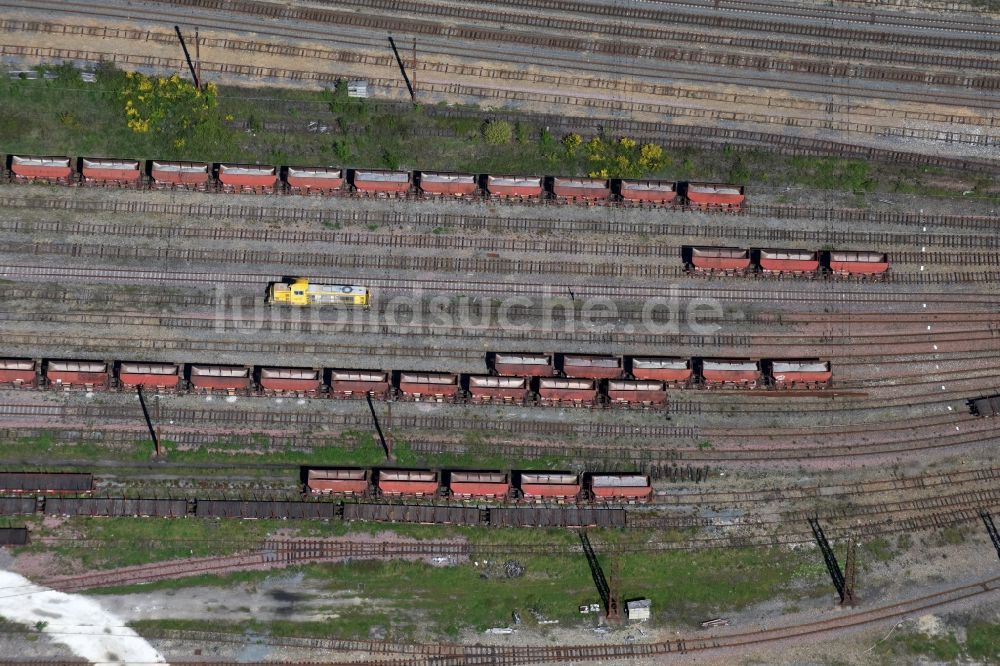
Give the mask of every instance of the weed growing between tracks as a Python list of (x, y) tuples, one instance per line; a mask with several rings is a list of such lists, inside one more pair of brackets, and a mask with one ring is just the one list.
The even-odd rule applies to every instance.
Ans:
[[(580, 616), (577, 606), (600, 601), (583, 554), (577, 556), (504, 558), (441, 568), (422, 563), (374, 561), (302, 566), (308, 590), (316, 589), (315, 603), (321, 604), (323, 595), (358, 597), (379, 610), (378, 616), (334, 617), (324, 622), (212, 622), (211, 626), (171, 620), (146, 621), (133, 624), (138, 631), (182, 628), (241, 633), (247, 630), (278, 635), (341, 638), (367, 638), (371, 625), (386, 627), (390, 641), (438, 637), (456, 638), (464, 629), (483, 630), (490, 627), (511, 625), (512, 611), (517, 610), (526, 626), (536, 625), (537, 619), (559, 620), (560, 625), (594, 625), (594, 616)], [(709, 616), (723, 615), (776, 596), (799, 600), (828, 594), (823, 566), (809, 553), (757, 548), (718, 551), (624, 555), (621, 568), (624, 599), (648, 596), (653, 602), (655, 621), (694, 627)], [(206, 584), (221, 587), (259, 582), (275, 573), (251, 572), (229, 576), (210, 576), (134, 587), (136, 593)], [(524, 575), (508, 578), (501, 563), (512, 558), (525, 567)]]
[[(491, 146), (480, 131), (491, 114), (474, 106), (466, 108), (467, 114), (445, 117), (423, 107), (348, 99), (345, 90), (316, 92), (275, 88), (220, 88), (218, 113), (181, 146), (171, 137), (154, 133), (137, 134), (126, 128), (116, 96), (122, 73), (109, 69), (99, 72), (96, 84), (84, 84), (72, 67), (59, 67), (56, 80), (0, 80), (0, 143), (6, 151), (41, 154), (100, 155), (125, 157), (289, 164), (327, 164), (498, 173), (555, 173), (584, 176), (596, 167), (584, 150), (568, 151), (558, 137), (529, 117), (514, 123), (511, 141)], [(786, 157), (761, 150), (705, 149), (664, 150), (663, 159), (645, 165), (643, 175), (679, 180), (721, 180), (780, 186), (793, 185), (854, 192), (875, 190), (960, 195), (966, 191), (988, 195), (998, 188), (993, 179), (967, 174), (821, 157)], [(582, 136), (616, 143), (622, 136)], [(632, 137), (642, 144), (656, 141), (642, 137)]]

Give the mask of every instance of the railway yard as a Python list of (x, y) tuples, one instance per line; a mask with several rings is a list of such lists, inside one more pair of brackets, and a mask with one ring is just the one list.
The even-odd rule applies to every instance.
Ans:
[(0, 588), (2, 663), (659, 664), (793, 664), (1000, 663), (1000, 462), (1000, 20), (996, 2), (643, 1), (179, 0), (0, 1)]

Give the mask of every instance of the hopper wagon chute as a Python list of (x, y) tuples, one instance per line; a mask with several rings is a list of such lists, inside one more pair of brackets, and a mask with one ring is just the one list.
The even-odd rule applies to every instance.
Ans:
[(374, 398), (384, 398), (388, 395), (390, 384), (388, 373), (383, 371), (351, 370), (339, 370), (333, 369), (330, 374), (330, 396), (338, 398), (363, 398), (370, 395)]
[(407, 171), (365, 170), (354, 170), (352, 180), (353, 187), (358, 193), (385, 196), (392, 195), (401, 197), (409, 192), (411, 184), (411, 174)]
[(520, 477), (519, 488), (525, 499), (536, 500), (564, 500), (577, 498), (582, 488), (579, 475), (567, 472), (521, 472)]
[(674, 202), (677, 195), (676, 185), (673, 181), (651, 180), (622, 180), (619, 184), (619, 194), (625, 202), (633, 203), (666, 204)]
[(414, 496), (419, 497), (436, 495), (439, 487), (439, 472), (428, 470), (397, 470), (383, 469), (378, 471), (378, 488), (383, 495), (392, 496)]
[(136, 160), (129, 160), (94, 158), (82, 158), (81, 163), (82, 182), (86, 184), (101, 185), (135, 186), (139, 183), (141, 176), (140, 162)]
[(190, 189), (203, 191), (208, 189), (210, 182), (210, 164), (200, 162), (170, 161), (152, 161), (150, 165), (150, 176), (153, 188), (158, 189)]
[(370, 477), (368, 469), (340, 468), (334, 469), (308, 469), (306, 484), (309, 492), (316, 494), (330, 494), (354, 496), (359, 496), (367, 494), (370, 484)]
[(488, 175), (486, 181), (486, 188), (489, 195), (502, 198), (533, 199), (540, 199), (543, 193), (543, 177), (533, 176), (499, 175)]
[(439, 196), (468, 196), (476, 194), (479, 188), (476, 175), (472, 174), (420, 172), (417, 175), (417, 183), (420, 190), (424, 195)]
[(5, 386), (11, 386), (16, 388), (36, 386), (37, 382), (36, 366), (35, 361), (31, 359), (9, 358), (0, 358), (0, 385)]
[(172, 390), (177, 388), (180, 380), (180, 366), (172, 363), (122, 362), (118, 370), (118, 379), (123, 388), (131, 389), (139, 387), (157, 390)]
[(314, 193), (323, 194), (330, 194), (341, 190), (345, 181), (343, 169), (331, 167), (290, 167), (286, 169), (285, 180), (291, 193), (310, 194)]
[(63, 184), (71, 184), (73, 175), (73, 167), (71, 158), (59, 156), (25, 156), (11, 155), (8, 167), (16, 181), (29, 182), (43, 182)]
[(691, 361), (686, 358), (658, 357), (631, 357), (630, 362), (630, 375), (638, 380), (659, 380), (675, 386), (686, 385), (692, 377), (692, 370)]
[(505, 498), (510, 494), (511, 486), (508, 474), (504, 472), (451, 471), (449, 475), (448, 487), (453, 497), (465, 499), (500, 499)]

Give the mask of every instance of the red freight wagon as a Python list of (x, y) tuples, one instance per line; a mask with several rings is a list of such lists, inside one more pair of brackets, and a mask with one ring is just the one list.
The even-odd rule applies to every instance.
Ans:
[(68, 183), (73, 171), (70, 157), (17, 156), (13, 155), (11, 159), (10, 168), (17, 180), (25, 180)]
[(16, 387), (29, 386), (35, 385), (36, 381), (36, 377), (35, 362), (30, 359), (17, 359), (5, 358), (0, 360), (0, 385), (12, 385)]
[(468, 390), (473, 401), (478, 402), (497, 401), (524, 402), (528, 387), (528, 379), (521, 377), (483, 376), (473, 375), (468, 377)]
[(119, 368), (118, 379), (124, 387), (133, 387), (140, 386), (148, 388), (165, 389), (173, 389), (177, 387), (180, 377), (179, 365), (167, 363), (122, 362)]
[(669, 181), (653, 180), (632, 181), (622, 180), (620, 186), (620, 194), (625, 201), (662, 204), (673, 202), (677, 195), (675, 183)]
[(791, 273), (798, 273), (815, 272), (819, 267), (819, 258), (817, 252), (805, 250), (774, 250), (760, 249), (759, 265), (764, 272)]
[(540, 198), (543, 190), (542, 178), (526, 176), (497, 176), (489, 175), (487, 179), (487, 190), (491, 196), (523, 198)]
[(719, 206), (726, 207), (739, 207), (744, 200), (745, 189), (741, 186), (726, 184), (696, 183), (688, 183), (686, 190), (686, 197), (692, 205), (703, 207)]
[(843, 274), (877, 274), (886, 272), (889, 267), (889, 260), (887, 254), (874, 252), (849, 252), (835, 251), (830, 253), (830, 268), (833, 272)]
[(275, 191), (278, 179), (277, 169), (273, 166), (239, 165), (219, 164), (218, 179), (224, 191), (261, 192), (271, 192)]
[(737, 271), (749, 269), (751, 259), (749, 250), (738, 248), (692, 247), (690, 261), (693, 268), (700, 271)]
[(419, 496), (434, 495), (438, 492), (439, 482), (438, 473), (430, 470), (378, 470), (378, 486), (383, 495), (404, 495)]
[(291, 191), (309, 193), (313, 192), (326, 193), (341, 190), (345, 180), (342, 169), (319, 167), (288, 167), (286, 177), (287, 183)]
[(590, 479), (590, 488), (594, 497), (598, 499), (647, 499), (653, 494), (649, 476), (634, 474), (594, 474)]
[(526, 499), (567, 499), (574, 498), (580, 493), (581, 487), (579, 475), (570, 473), (546, 473), (522, 472), (520, 476), (520, 489)]
[(366, 171), (356, 170), (353, 174), (353, 184), (356, 190), (363, 193), (390, 194), (402, 195), (408, 193), (410, 187), (411, 177), (409, 172), (403, 171), (384, 171), (380, 170)]
[(587, 379), (540, 378), (538, 394), (542, 401), (550, 403), (569, 402), (579, 404), (593, 404), (597, 398), (597, 388), (596, 381)]
[(214, 365), (191, 365), (190, 380), (192, 388), (198, 391), (224, 391), (230, 394), (249, 390), (251, 383), (250, 370), (244, 366)]
[(506, 376), (521, 376), (525, 377), (548, 376), (553, 374), (553, 368), (551, 356), (544, 354), (530, 354), (496, 353), (493, 358), (493, 370), (497, 375)]
[(173, 161), (153, 161), (150, 168), (150, 172), (154, 188), (159, 189), (173, 188), (194, 189), (203, 190), (207, 189), (209, 181), (209, 167), (208, 163)]
[(331, 393), (334, 397), (364, 397), (368, 395), (375, 397), (385, 397), (389, 389), (389, 381), (387, 372), (376, 371), (332, 370), (330, 383)]
[(503, 498), (509, 495), (511, 486), (508, 475), (503, 472), (475, 472), (455, 471), (450, 473), (449, 488), (453, 497), (460, 498)]
[(832, 376), (831, 362), (815, 359), (808, 360), (791, 360), (773, 361), (771, 365), (771, 371), (777, 387), (785, 387), (799, 385), (807, 385), (828, 384)]
[(419, 188), (423, 193), (433, 195), (442, 195), (463, 196), (475, 194), (478, 189), (477, 179), (475, 175), (469, 174), (441, 173), (419, 172)]
[(107, 363), (100, 361), (65, 361), (49, 360), (46, 367), (45, 376), (50, 384), (67, 388), (74, 387), (91, 389), (107, 387), (108, 382), (108, 368)]
[(85, 183), (105, 184), (112, 183), (134, 185), (139, 181), (141, 174), (139, 161), (134, 160), (97, 159), (82, 158), (82, 175)]
[(660, 405), (666, 404), (667, 396), (664, 383), (660, 381), (642, 380), (610, 380), (608, 384), (608, 396), (611, 401), (617, 403)]
[(577, 178), (568, 178), (554, 177), (553, 182), (553, 194), (558, 198), (567, 199), (599, 200), (608, 198), (610, 194), (610, 182), (605, 179)]
[(458, 391), (458, 376), (450, 373), (419, 373), (405, 372), (400, 374), (399, 387), (404, 396), (416, 399), (429, 398), (440, 400), (455, 397)]
[(567, 355), (563, 355), (561, 370), (566, 377), (596, 379), (620, 377), (622, 368), (621, 359), (615, 356), (591, 355)]
[(753, 386), (759, 381), (761, 374), (759, 362), (750, 360), (703, 360), (702, 375), (707, 385), (715, 385), (734, 384), (738, 385)]
[(634, 357), (631, 360), (631, 375), (638, 380), (659, 380), (674, 384), (688, 383), (692, 375), (690, 359), (680, 358)]
[(305, 394), (314, 394), (318, 392), (321, 386), (321, 380), (320, 371), (313, 369), (270, 367), (263, 367), (260, 371), (259, 385), (265, 392)]
[(363, 495), (367, 493), (370, 483), (368, 470), (362, 469), (342, 469), (309, 469), (307, 473), (307, 486), (310, 492), (319, 494), (358, 495)]

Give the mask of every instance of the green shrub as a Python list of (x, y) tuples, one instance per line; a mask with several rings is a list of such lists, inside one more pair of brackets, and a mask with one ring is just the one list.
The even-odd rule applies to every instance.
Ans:
[(513, 128), (509, 122), (501, 120), (492, 120), (484, 123), (482, 132), (485, 142), (490, 145), (504, 145), (510, 142), (513, 136)]

